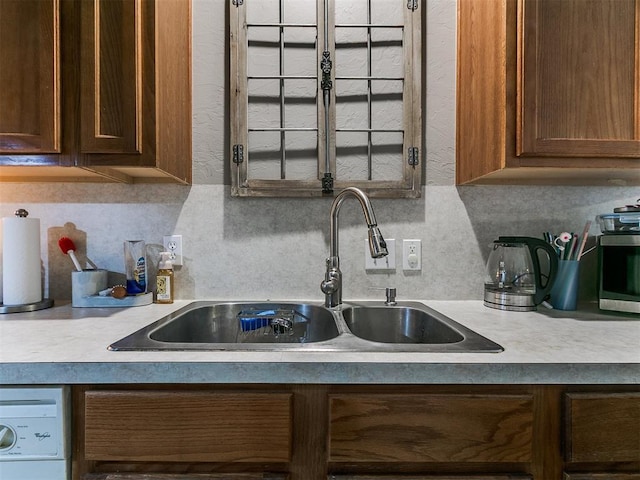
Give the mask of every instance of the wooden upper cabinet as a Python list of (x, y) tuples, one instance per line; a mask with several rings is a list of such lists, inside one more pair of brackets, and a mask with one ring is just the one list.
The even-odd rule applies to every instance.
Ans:
[(142, 96), (142, 63), (139, 55), (142, 51), (141, 20), (142, 9), (141, 0), (112, 0), (100, 2), (82, 2), (81, 31), (82, 37), (81, 50), (81, 152), (86, 153), (140, 153), (140, 139)]
[(459, 0), (458, 5), (456, 183), (515, 184), (633, 185), (640, 185), (640, 0)]
[(0, 8), (0, 154), (8, 154), (56, 153), (60, 151), (60, 63), (58, 2), (54, 0), (1, 0)]
[(0, 181), (102, 180), (126, 182), (191, 182), (191, 0), (0, 0)]
[(519, 155), (605, 156), (640, 157), (640, 82), (639, 29), (640, 3), (635, 0), (524, 0), (522, 4), (522, 44), (521, 51), (522, 73), (519, 83), (521, 90), (521, 114)]
[(110, 172), (138, 182), (151, 178), (157, 181), (191, 182), (191, 8), (189, 0), (81, 0), (81, 11), (80, 77), (81, 105), (79, 160), (83, 167), (102, 173)]

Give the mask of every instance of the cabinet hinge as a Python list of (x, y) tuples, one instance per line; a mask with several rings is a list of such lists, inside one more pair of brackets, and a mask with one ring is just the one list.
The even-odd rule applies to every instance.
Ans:
[(232, 4), (236, 6), (237, 7), (241, 6), (242, 5), (244, 0), (232, 0)]
[(243, 145), (237, 144), (233, 146), (233, 162), (238, 165), (243, 162), (244, 158), (243, 153)]
[(419, 161), (419, 149), (416, 147), (412, 147), (408, 148), (408, 158), (407, 160), (409, 165), (414, 166), (418, 165)]
[(416, 11), (418, 8), (419, 0), (407, 0), (407, 8), (412, 11)]

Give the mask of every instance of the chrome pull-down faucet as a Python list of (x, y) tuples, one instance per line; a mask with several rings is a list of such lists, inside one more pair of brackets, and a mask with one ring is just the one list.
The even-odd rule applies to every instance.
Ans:
[(332, 204), (330, 212), (330, 255), (326, 262), (327, 269), (324, 280), (321, 284), (321, 289), (325, 296), (325, 307), (334, 307), (342, 303), (342, 277), (339, 265), (338, 218), (341, 205), (348, 196), (354, 196), (361, 204), (368, 228), (369, 249), (373, 258), (381, 258), (388, 254), (385, 242), (379, 230), (371, 203), (368, 197), (361, 189), (354, 187), (347, 187), (336, 196)]

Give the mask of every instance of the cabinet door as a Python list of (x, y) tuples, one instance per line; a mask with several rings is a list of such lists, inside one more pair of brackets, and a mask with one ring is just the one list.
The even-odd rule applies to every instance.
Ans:
[(520, 83), (522, 91), (519, 153), (529, 155), (548, 155), (622, 157), (640, 157), (640, 41), (638, 37), (640, 18), (640, 2), (636, 0), (524, 0), (522, 12), (522, 73)]
[(225, 393), (202, 391), (185, 392), (173, 391), (88, 391), (85, 395), (85, 417), (84, 446), (86, 459), (104, 461), (199, 462), (288, 462), (291, 456), (291, 409), (292, 395), (288, 393)]
[(142, 102), (142, 63), (141, 0), (112, 0), (106, 1), (86, 0), (82, 2), (81, 15), (81, 144), (80, 149), (82, 153), (140, 153)]
[(586, 394), (572, 393), (566, 395), (566, 441), (567, 445), (566, 458), (568, 462), (613, 462), (640, 461), (640, 393), (602, 394)]
[(80, 87), (79, 164), (90, 170), (104, 174), (112, 174), (124, 181), (176, 181), (182, 183), (191, 183), (191, 0), (81, 0)]
[(56, 153), (60, 151), (60, 56), (59, 5), (58, 0), (0, 0), (0, 153), (27, 154)]
[(387, 395), (331, 395), (330, 400), (330, 434), (329, 453), (331, 462), (528, 462), (532, 460), (532, 437), (533, 423), (532, 398), (527, 395)]
[(640, 31), (640, 0), (458, 0), (456, 184), (625, 185), (640, 185), (640, 36), (636, 32)]

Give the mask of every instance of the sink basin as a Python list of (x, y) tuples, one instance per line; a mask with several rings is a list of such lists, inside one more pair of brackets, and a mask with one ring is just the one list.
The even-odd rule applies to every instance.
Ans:
[(344, 310), (343, 315), (349, 329), (354, 334), (359, 337), (370, 341), (386, 343), (418, 343), (437, 344), (456, 343), (464, 340), (464, 336), (453, 328), (425, 311), (409, 307), (351, 307)]
[(321, 342), (337, 337), (339, 333), (333, 313), (328, 309), (317, 305), (296, 303), (250, 302), (217, 303), (212, 302), (195, 302), (113, 344), (108, 349), (115, 350), (205, 350), (229, 349), (229, 344), (233, 344), (235, 349), (241, 349), (242, 345), (252, 345), (244, 348), (256, 348), (256, 344), (285, 346)]
[(341, 306), (331, 309), (318, 304), (286, 302), (226, 302), (196, 301), (112, 344), (108, 348), (116, 351), (131, 350), (224, 351), (315, 351), (390, 352), (500, 352), (504, 349), (499, 345), (421, 303), (407, 302), (394, 306), (386, 306), (381, 302), (372, 301), (345, 303)]
[(391, 306), (383, 305), (355, 305), (344, 308), (342, 314), (349, 331), (359, 338), (372, 342), (390, 344), (395, 350), (412, 351), (425, 351), (424, 346), (430, 351), (452, 352), (457, 351), (478, 352), (485, 351), (498, 352), (503, 351), (501, 346), (482, 336), (423, 304), (409, 302), (402, 305)]

